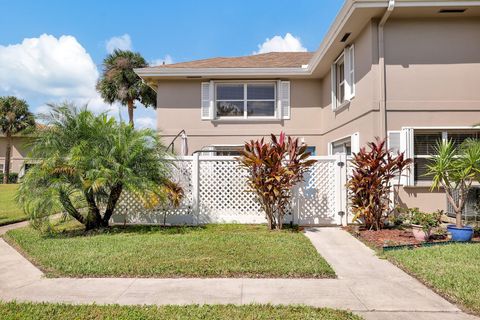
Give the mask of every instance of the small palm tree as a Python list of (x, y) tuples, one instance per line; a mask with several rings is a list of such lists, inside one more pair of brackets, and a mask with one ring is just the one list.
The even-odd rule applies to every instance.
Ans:
[(95, 115), (84, 108), (80, 110), (71, 104), (51, 105), (51, 113), (43, 118), (47, 124), (46, 129), (38, 133), (32, 148), (32, 156), (42, 161), (30, 169), (22, 179), (17, 196), (18, 200), (38, 227), (51, 214), (62, 210), (86, 226), (86, 230), (103, 227), (107, 227), (122, 192), (128, 192), (147, 205), (153, 202), (157, 203), (167, 200), (166, 190), (172, 183), (168, 181), (169, 167), (163, 159), (166, 155), (158, 136), (152, 129), (136, 130), (128, 124), (120, 123), (105, 114)]
[(133, 126), (134, 122), (133, 118), (134, 106), (135, 101), (139, 101), (142, 104), (147, 107), (151, 106), (156, 108), (156, 93), (146, 84), (142, 80), (134, 71), (134, 68), (139, 68), (148, 67), (148, 63), (140, 54), (129, 51), (125, 51), (116, 49), (103, 60), (103, 72), (97, 83), (96, 88), (106, 103), (112, 104), (117, 101), (128, 108), (129, 123)]
[(25, 100), (19, 99), (13, 96), (8, 96), (4, 97), (0, 97), (0, 133), (4, 134), (6, 138), (6, 147), (3, 183), (7, 184), (9, 180), (12, 143), (12, 136), (26, 130), (34, 128), (35, 124), (34, 115), (29, 111), (29, 107)]
[(452, 206), (456, 216), (456, 227), (462, 228), (462, 220), (461, 216), (468, 194), (469, 189), (474, 181), (478, 181), (480, 177), (480, 141), (468, 139), (460, 147), (456, 148), (452, 141), (448, 141), (438, 142), (435, 153), (427, 167), (427, 171), (426, 175), (433, 177), (431, 189), (436, 189), (443, 187), (446, 193), (448, 200)]

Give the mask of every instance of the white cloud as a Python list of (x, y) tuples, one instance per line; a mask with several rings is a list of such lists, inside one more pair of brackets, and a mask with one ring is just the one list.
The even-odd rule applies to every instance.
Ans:
[(134, 120), (135, 122), (135, 126), (139, 128), (145, 128), (156, 129), (156, 119), (151, 117), (139, 117)]
[(168, 54), (163, 58), (157, 59), (156, 59), (149, 62), (149, 65), (154, 66), (158, 66), (164, 64), (171, 64), (174, 62), (172, 57)]
[(95, 83), (98, 77), (98, 71), (91, 57), (73, 36), (64, 35), (58, 38), (51, 35), (43, 34), (37, 38), (26, 38), (19, 44), (0, 46), (0, 91), (5, 94), (10, 94), (27, 98), (33, 95), (39, 95), (57, 97), (90, 97), (95, 91)]
[(289, 33), (287, 33), (284, 37), (277, 35), (271, 38), (267, 38), (263, 43), (258, 45), (258, 50), (252, 54), (258, 54), (272, 52), (306, 52), (307, 50), (302, 44), (300, 38), (296, 37)]
[(112, 53), (115, 49), (126, 50), (131, 50), (132, 48), (132, 42), (130, 36), (131, 35), (125, 34), (120, 36), (115, 36), (106, 41), (106, 49), (108, 53)]

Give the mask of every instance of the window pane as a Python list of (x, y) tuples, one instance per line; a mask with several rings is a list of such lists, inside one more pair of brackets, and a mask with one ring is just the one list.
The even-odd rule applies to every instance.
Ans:
[(424, 176), (427, 171), (427, 166), (431, 161), (430, 159), (426, 158), (415, 158), (414, 161), (414, 177), (416, 181), (431, 181), (433, 177), (429, 176)]
[(435, 148), (438, 141), (442, 139), (441, 132), (435, 133), (419, 133), (415, 132), (414, 137), (414, 155), (431, 155), (435, 153)]
[(455, 147), (457, 147), (461, 145), (465, 140), (469, 138), (474, 139), (478, 139), (479, 137), (477, 132), (472, 132), (464, 133), (466, 132), (460, 133), (458, 132), (454, 133), (448, 132), (447, 135), (449, 140), (452, 140)]
[(247, 110), (248, 116), (274, 116), (275, 114), (275, 102), (273, 101), (248, 101), (247, 104)]
[(247, 87), (247, 99), (252, 100), (271, 100), (275, 99), (275, 95), (274, 84), (248, 84)]
[(351, 153), (351, 138), (346, 138), (348, 139), (343, 139), (332, 143), (332, 153), (333, 155), (340, 154), (340, 153), (350, 155)]
[(216, 99), (219, 100), (243, 100), (244, 98), (244, 88), (243, 84), (217, 84), (216, 89)]
[(338, 100), (340, 104), (344, 102), (345, 98), (345, 90), (344, 85), (343, 83), (339, 85), (339, 89)]
[(344, 75), (345, 77), (344, 70), (344, 62), (342, 61), (337, 63), (337, 79), (338, 83), (340, 83), (344, 81)]
[(242, 101), (217, 101), (217, 115), (218, 117), (239, 116), (243, 116), (244, 108), (244, 102)]

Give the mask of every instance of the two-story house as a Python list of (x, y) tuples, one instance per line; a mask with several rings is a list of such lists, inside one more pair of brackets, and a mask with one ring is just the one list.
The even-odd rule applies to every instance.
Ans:
[(404, 152), (415, 161), (414, 168), (404, 180), (399, 194), (403, 204), (411, 207), (417, 206), (425, 210), (445, 209), (446, 202), (443, 192), (430, 192), (428, 177), (423, 176), (426, 161), (438, 139), (452, 139), (458, 143), (469, 137), (478, 137), (480, 131), (474, 126), (480, 122), (480, 1), (382, 0), (347, 0), (316, 52), (311, 53), (277, 52), (242, 57), (206, 59), (135, 70), (157, 93), (157, 126), (167, 145), (182, 129), (187, 133), (189, 153), (204, 149), (221, 154), (234, 154), (246, 141), (282, 131), (301, 138), (316, 155), (356, 152), (363, 145), (377, 137), (389, 137), (389, 147)]

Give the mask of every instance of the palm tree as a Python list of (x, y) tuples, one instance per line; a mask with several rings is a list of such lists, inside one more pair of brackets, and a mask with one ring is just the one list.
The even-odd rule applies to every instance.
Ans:
[(35, 125), (34, 115), (29, 111), (29, 107), (25, 100), (19, 99), (13, 96), (7, 96), (5, 97), (0, 97), (0, 133), (4, 134), (6, 138), (6, 142), (5, 163), (4, 168), (3, 183), (7, 184), (9, 180), (11, 155), (12, 143), (12, 136), (28, 129), (33, 129)]
[(432, 177), (432, 183), (431, 190), (435, 189), (444, 188), (447, 198), (455, 213), (456, 219), (456, 227), (462, 228), (462, 220), (461, 215), (465, 205), (470, 187), (476, 181), (480, 181), (480, 141), (471, 139), (467, 139), (461, 146), (455, 147), (453, 141), (438, 141), (435, 152), (436, 151), (427, 167), (427, 173), (424, 175)]
[(87, 230), (103, 227), (107, 227), (122, 192), (127, 192), (148, 205), (166, 200), (172, 195), (164, 189), (172, 184), (167, 178), (170, 166), (162, 159), (166, 156), (164, 148), (155, 132), (149, 129), (135, 130), (131, 125), (120, 123), (105, 114), (96, 115), (84, 108), (80, 109), (71, 104), (65, 103), (61, 105), (51, 105), (50, 114), (43, 117), (47, 124), (46, 129), (38, 133), (31, 151), (33, 157), (41, 160), (39, 164), (30, 169), (22, 179), (17, 196), (19, 202), (31, 217), (35, 225), (40, 226), (47, 220), (48, 215), (62, 210), (84, 225)]
[(97, 83), (96, 88), (106, 103), (112, 104), (117, 101), (128, 108), (129, 123), (133, 126), (134, 123), (133, 118), (134, 102), (138, 101), (142, 104), (147, 107), (151, 106), (156, 108), (156, 93), (146, 84), (142, 80), (134, 71), (134, 68), (139, 68), (148, 67), (148, 63), (140, 54), (129, 51), (125, 51), (116, 49), (103, 60), (103, 72)]

